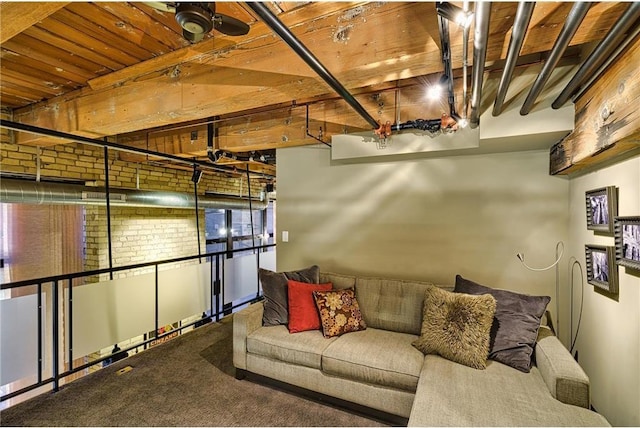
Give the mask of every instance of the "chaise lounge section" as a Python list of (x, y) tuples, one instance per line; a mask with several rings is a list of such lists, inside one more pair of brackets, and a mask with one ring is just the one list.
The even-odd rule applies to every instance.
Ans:
[(548, 327), (540, 327), (536, 344), (534, 363), (527, 373), (496, 361), (487, 361), (485, 370), (479, 370), (444, 358), (435, 354), (423, 354), (413, 343), (421, 337), (425, 293), (435, 287), (449, 293), (453, 287), (439, 286), (426, 282), (360, 277), (331, 273), (319, 273), (319, 283), (330, 283), (338, 290), (353, 289), (367, 328), (326, 339), (319, 329), (290, 334), (286, 325), (263, 326), (264, 302), (255, 303), (234, 315), (234, 342), (233, 361), (240, 379), (246, 374), (254, 374), (372, 410), (395, 423), (406, 423), (415, 426), (608, 426), (605, 418), (589, 409), (589, 379)]

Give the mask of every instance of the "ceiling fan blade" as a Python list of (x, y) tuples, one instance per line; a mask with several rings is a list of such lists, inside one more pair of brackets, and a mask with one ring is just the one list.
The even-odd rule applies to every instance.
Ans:
[(237, 19), (230, 16), (220, 14), (216, 14), (213, 19), (214, 23), (214, 29), (224, 34), (232, 36), (239, 36), (244, 35), (248, 33), (250, 29), (249, 25)]

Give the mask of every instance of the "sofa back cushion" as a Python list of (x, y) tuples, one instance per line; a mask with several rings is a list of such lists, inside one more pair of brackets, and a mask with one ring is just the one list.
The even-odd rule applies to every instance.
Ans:
[(428, 286), (433, 284), (424, 282), (375, 278), (356, 278), (356, 297), (367, 326), (387, 330), (420, 335), (422, 322), (422, 314), (425, 292)]
[(332, 283), (334, 289), (344, 289), (355, 288), (356, 281), (356, 277), (352, 275), (348, 275), (328, 272), (320, 272), (319, 277), (319, 283)]

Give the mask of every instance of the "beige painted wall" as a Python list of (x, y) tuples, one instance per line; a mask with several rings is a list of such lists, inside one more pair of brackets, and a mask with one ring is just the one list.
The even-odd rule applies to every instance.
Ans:
[[(456, 274), (493, 286), (534, 294), (555, 295), (555, 271), (533, 272), (524, 268), (515, 256), (519, 252), (525, 252), (527, 265), (538, 267), (548, 266), (554, 261), (556, 244), (567, 239), (568, 207), (568, 179), (548, 176), (548, 153), (544, 151), (511, 153), (351, 164), (332, 164), (328, 148), (314, 146), (278, 150), (277, 204), (278, 270), (287, 270), (318, 263), (323, 270), (374, 276), (429, 280), (443, 284), (452, 284)], [(289, 242), (282, 242), (282, 231), (289, 231)], [(561, 280), (567, 278), (566, 269), (561, 269)], [(554, 313), (555, 301), (548, 308)]]
[[(592, 405), (615, 426), (640, 426), (640, 277), (623, 267), (619, 267), (619, 293), (617, 301), (598, 292), (585, 281), (584, 288), (584, 308), (576, 348), (579, 354), (579, 362), (590, 378), (592, 385)], [(598, 234), (586, 229), (585, 202), (585, 192), (592, 189), (613, 185), (618, 187), (618, 200), (619, 216), (640, 216), (640, 156), (570, 180), (570, 216), (568, 256), (574, 256), (584, 267), (585, 259), (584, 244), (614, 245), (614, 237)], [(575, 279), (574, 302), (574, 327), (577, 323), (580, 301), (579, 279)]]

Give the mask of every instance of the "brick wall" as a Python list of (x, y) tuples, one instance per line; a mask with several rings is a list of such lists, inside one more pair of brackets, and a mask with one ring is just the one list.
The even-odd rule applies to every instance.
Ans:
[[(113, 266), (119, 266), (197, 254), (197, 237), (194, 209), (140, 208), (111, 206)], [(103, 187), (105, 182), (103, 148), (78, 144), (64, 144), (47, 147), (38, 147), (14, 144), (10, 141), (5, 141), (4, 133), (0, 152), (0, 170), (4, 173), (17, 173), (35, 176), (39, 165), (41, 178), (53, 177), (80, 180), (92, 185)], [(192, 172), (190, 168), (176, 169), (123, 160), (117, 151), (109, 150), (109, 180), (111, 188), (122, 188), (193, 193)], [(107, 219), (105, 207), (86, 205), (85, 212), (86, 251), (86, 270), (108, 267)], [(239, 195), (248, 193), (246, 176), (231, 176), (227, 174), (205, 171), (198, 186), (198, 193), (202, 195), (205, 191)], [(204, 210), (199, 211), (201, 249), (205, 252)], [(251, 180), (252, 191), (256, 193), (263, 188), (258, 181)]]
[[(0, 146), (6, 143), (10, 143), (13, 141), (12, 136), (12, 132), (5, 128), (0, 128)], [(0, 111), (0, 117), (4, 120), (12, 120), (12, 114), (10, 110), (2, 108)]]
[[(47, 147), (37, 147), (4, 142), (4, 135), (0, 151), (0, 168), (3, 172), (20, 173), (36, 175), (38, 167), (38, 156), (40, 163), (40, 174), (42, 178), (50, 177), (82, 180), (98, 186), (104, 186), (105, 180), (103, 149), (94, 147), (76, 144), (64, 144)], [(120, 154), (114, 150), (109, 150), (109, 182), (111, 187), (136, 188), (147, 190), (161, 190), (193, 193), (193, 185), (191, 181), (192, 170), (185, 165), (185, 170), (169, 168), (142, 163), (132, 162), (120, 159)], [(247, 194), (248, 188), (245, 175), (231, 176), (221, 173), (205, 171), (198, 187), (200, 195), (206, 191), (235, 194)], [(252, 190), (261, 189), (260, 183), (252, 181)]]
[[(194, 209), (184, 209), (125, 207), (113, 206), (111, 212), (112, 260), (115, 267), (162, 260), (198, 254), (198, 241)], [(109, 267), (106, 211), (105, 207), (92, 205), (86, 207), (86, 270)], [(201, 249), (205, 253), (204, 211), (199, 209)], [(131, 271), (125, 271), (113, 276), (117, 278), (131, 275)], [(137, 274), (151, 271), (152, 267), (135, 272)]]

